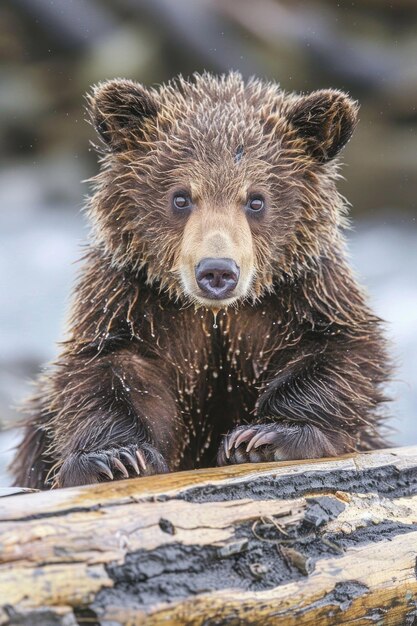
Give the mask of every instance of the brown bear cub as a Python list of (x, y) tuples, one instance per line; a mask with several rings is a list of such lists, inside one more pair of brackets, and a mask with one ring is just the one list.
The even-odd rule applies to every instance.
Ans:
[(99, 85), (89, 99), (91, 118), (101, 138), (101, 168), (89, 206), (93, 235), (74, 297), (68, 337), (57, 361), (40, 380), (37, 395), (29, 406), (30, 417), (13, 466), (16, 484), (29, 487), (68, 486), (213, 465), (325, 457), (381, 446), (383, 386), (389, 373), (380, 320), (370, 311), (347, 263), (342, 229), (346, 226), (346, 205), (336, 189), (338, 170), (335, 158), (351, 136), (357, 120), (357, 105), (344, 92), (323, 89), (307, 95), (286, 94), (275, 84), (252, 80), (245, 82), (236, 72), (225, 76), (197, 75), (191, 80), (178, 79), (155, 90), (127, 80), (115, 80)]

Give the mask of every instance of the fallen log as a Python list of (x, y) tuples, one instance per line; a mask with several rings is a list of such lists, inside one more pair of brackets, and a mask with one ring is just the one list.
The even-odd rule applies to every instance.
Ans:
[(252, 624), (283, 626), (354, 624), (417, 625), (417, 446), (316, 461), (262, 464), (209, 469), (46, 492), (0, 497), (0, 626), (102, 626)]

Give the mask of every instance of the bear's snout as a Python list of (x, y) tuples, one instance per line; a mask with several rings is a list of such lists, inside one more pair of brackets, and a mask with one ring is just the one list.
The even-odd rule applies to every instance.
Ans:
[(196, 282), (206, 297), (213, 299), (220, 300), (229, 296), (237, 286), (239, 280), (240, 270), (235, 261), (229, 258), (203, 258), (197, 265), (195, 269)]

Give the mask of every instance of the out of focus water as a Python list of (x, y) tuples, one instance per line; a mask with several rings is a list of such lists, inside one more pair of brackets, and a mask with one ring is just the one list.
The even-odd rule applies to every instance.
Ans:
[[(42, 208), (30, 187), (19, 194), (13, 188), (14, 206), (9, 214), (3, 201), (0, 224), (0, 424), (16, 421), (17, 411), (13, 408), (30, 390), (30, 380), (40, 369), (41, 364), (53, 358), (57, 351), (55, 343), (62, 335), (69, 294), (77, 269), (76, 261), (81, 255), (81, 242), (86, 238), (86, 229), (81, 215), (75, 207), (64, 209)], [(397, 430), (393, 438), (395, 444), (417, 444), (417, 284), (415, 279), (417, 263), (417, 224), (409, 217), (407, 222), (396, 219), (372, 221), (357, 224), (349, 236), (352, 262), (361, 280), (367, 286), (374, 310), (388, 322), (388, 330), (392, 343), (392, 351), (397, 364), (396, 379), (391, 383), (393, 425)], [(17, 439), (16, 431), (0, 431), (0, 485), (7, 485), (9, 480), (5, 468)], [(1, 188), (8, 188), (5, 179)]]

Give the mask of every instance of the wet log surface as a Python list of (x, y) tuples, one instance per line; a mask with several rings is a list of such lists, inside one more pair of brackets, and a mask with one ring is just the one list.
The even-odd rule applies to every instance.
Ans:
[(14, 494), (14, 489), (0, 499), (0, 626), (174, 625), (255, 624), (284, 626), (350, 624), (360, 625), (379, 624), (413, 626), (417, 625), (417, 446), (318, 461), (248, 465), (202, 470), (39, 493)]

